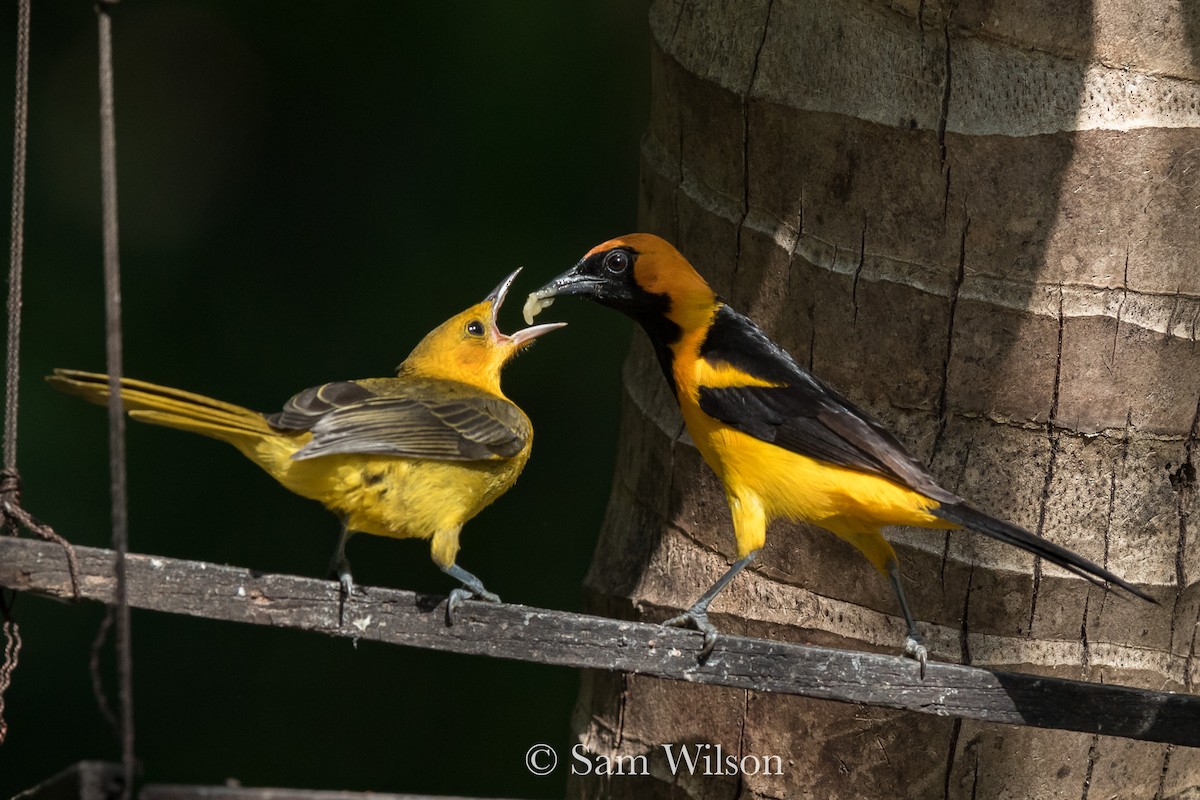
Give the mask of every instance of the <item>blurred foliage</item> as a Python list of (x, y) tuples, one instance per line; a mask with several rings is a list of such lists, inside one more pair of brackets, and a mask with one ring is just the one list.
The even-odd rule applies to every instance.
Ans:
[[(510, 269), (524, 264), (502, 327), (517, 328), (523, 294), (571, 265), (588, 247), (635, 226), (639, 138), (648, 114), (646, 7), (641, 1), (314, 4), (128, 0), (115, 7), (116, 90), (126, 373), (271, 411), (295, 391), (323, 381), (388, 374), (426, 330), (485, 295)], [(523, 765), (528, 746), (547, 741), (565, 755), (578, 675), (570, 670), (456, 656), (134, 611), (133, 622), (137, 738), (144, 780), (517, 797), (561, 797), (566, 775), (532, 778)], [(108, 539), (106, 425), (103, 411), (49, 391), (40, 378), (56, 366), (103, 370), (103, 352), (95, 19), (88, 2), (34, 3), (20, 455), (27, 506), (77, 544), (104, 546)], [(536, 423), (534, 457), (515, 489), (466, 527), (460, 562), (508, 601), (578, 610), (580, 590), (608, 494), (615, 444), (620, 364), (630, 332), (623, 319), (568, 300), (543, 316), (572, 322), (509, 368), (505, 390)], [(134, 423), (128, 433), (132, 550), (312, 576), (322, 576), (338, 530), (332, 514), (280, 488), (229, 447), (198, 437)], [(0, 798), (26, 788), (79, 758), (117, 758), (117, 744), (93, 701), (86, 662), (102, 609), (22, 597), (15, 606), (26, 644), (8, 701), (9, 742), (0, 748)], [(444, 594), (453, 584), (430, 563), (425, 543), (357, 537), (348, 549), (358, 582)], [(15, 8), (0, 20), (0, 64), (14, 63)], [(11, 76), (0, 99), (10, 131)]]

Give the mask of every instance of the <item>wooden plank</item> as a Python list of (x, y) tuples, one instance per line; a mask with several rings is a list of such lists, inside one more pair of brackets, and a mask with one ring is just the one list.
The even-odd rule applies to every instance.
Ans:
[(12, 800), (115, 800), (122, 795), (123, 775), (121, 765), (98, 761), (79, 761), (39, 784), (13, 796)]
[[(697, 661), (701, 640), (700, 634), (653, 625), (506, 604), (466, 603), (451, 627), (446, 624), (444, 599), (370, 586), (340, 607), (337, 582), (277, 574), (261, 574), (237, 567), (132, 554), (128, 562), (129, 598), (133, 607), (215, 619), (315, 631), (329, 635), (537, 663), (638, 673), (678, 680), (797, 695), (1001, 723), (1071, 730), (1200, 747), (1200, 696), (1041, 677), (930, 661), (923, 679), (915, 662), (899, 657), (723, 635), (709, 660)], [(57, 544), (0, 536), (0, 586), (62, 599), (71, 595), (65, 556)], [(114, 554), (107, 550), (78, 547), (83, 598), (112, 602)]]
[(139, 794), (139, 800), (473, 800), (461, 797), (340, 791), (275, 788), (255, 788), (236, 786), (176, 785), (161, 784), (145, 786)]
[[(149, 784), (138, 793), (139, 800), (472, 800), (460, 797), (279, 788), (161, 784)], [(120, 764), (96, 761), (80, 761), (29, 790), (16, 794), (11, 800), (114, 800), (121, 795), (122, 769)]]

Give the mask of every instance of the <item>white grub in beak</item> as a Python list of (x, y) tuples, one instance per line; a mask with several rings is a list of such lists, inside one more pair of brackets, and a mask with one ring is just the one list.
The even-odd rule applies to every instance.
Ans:
[[(550, 323), (532, 326), (515, 332), (509, 336), (500, 332), (496, 324), (500, 311), (509, 289), (522, 268), (519, 267), (504, 279), (501, 283), (486, 299), (492, 301), (492, 336), (499, 343), (508, 343), (520, 349), (533, 340), (551, 331), (566, 326), (565, 322)], [(533, 322), (530, 314), (526, 313), (527, 324)]]
[(543, 310), (553, 304), (555, 298), (552, 296), (541, 296), (541, 292), (536, 292), (528, 295), (523, 308), (523, 317), (527, 324), (532, 325), (535, 317)]

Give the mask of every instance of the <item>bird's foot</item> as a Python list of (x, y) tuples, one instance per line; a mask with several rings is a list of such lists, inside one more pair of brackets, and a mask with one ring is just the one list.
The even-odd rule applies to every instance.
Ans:
[(340, 569), (337, 575), (341, 590), (342, 595), (344, 599), (349, 599), (354, 592), (355, 586), (353, 578), (348, 569), (343, 572)]
[(488, 591), (481, 584), (476, 588), (456, 588), (451, 591), (448, 599), (446, 615), (448, 625), (454, 625), (454, 615), (463, 602), (467, 600), (476, 599), (491, 603), (500, 603), (502, 599), (496, 594)]
[(903, 653), (906, 657), (911, 658), (918, 662), (920, 667), (920, 677), (924, 679), (928, 655), (927, 649), (922, 643), (919, 636), (912, 631), (905, 637)]
[(339, 584), (338, 613), (339, 626), (343, 623), (345, 606), (352, 596), (355, 590), (355, 584), (350, 571), (348, 562), (344, 561), (332, 563), (330, 569), (330, 578), (336, 578)]
[(343, 599), (348, 599), (354, 592), (356, 587), (352, 576), (349, 562), (343, 550), (341, 546), (330, 561), (327, 574), (330, 579), (335, 579), (339, 582)]
[(718, 629), (708, 620), (706, 608), (693, 607), (684, 613), (663, 622), (664, 626), (678, 627), (685, 628), (690, 627), (704, 634), (704, 640), (699, 656), (700, 661), (706, 660), (714, 648), (718, 635)]

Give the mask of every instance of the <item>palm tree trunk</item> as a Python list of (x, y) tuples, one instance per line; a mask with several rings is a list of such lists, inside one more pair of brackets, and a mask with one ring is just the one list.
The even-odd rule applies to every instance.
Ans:
[[(751, 316), (813, 371), (887, 423), (948, 487), (969, 500), (1087, 556), (1157, 594), (1162, 607), (1117, 598), (1020, 551), (968, 534), (893, 530), (906, 588), (934, 659), (1189, 692), (1199, 685), (1200, 555), (1194, 458), (1200, 407), (1200, 269), (1200, 59), (1200, 21), (1183, 10), (1144, 12), (1138, 3), (939, 3), (935, 0), (750, 0), (734, 3), (672, 1), (651, 6), (653, 109), (642, 149), (641, 228), (670, 238), (733, 305)], [(650, 754), (650, 778), (575, 776), (574, 797), (1171, 797), (1200, 786), (1200, 751), (1095, 736), (1000, 726), (629, 676), (586, 676), (574, 723), (582, 743), (597, 754)], [(659, 621), (690, 605), (732, 560), (734, 545), (724, 493), (687, 438), (654, 359), (639, 335), (626, 363), (621, 448), (612, 496), (586, 589), (593, 609), (610, 614)], [(895, 653), (904, 635), (890, 587), (852, 548), (818, 528), (776, 522), (760, 557), (714, 604), (712, 620), (725, 631)], [(672, 772), (660, 748), (667, 743), (719, 744), (730, 755), (782, 756), (783, 775), (694, 776)]]

